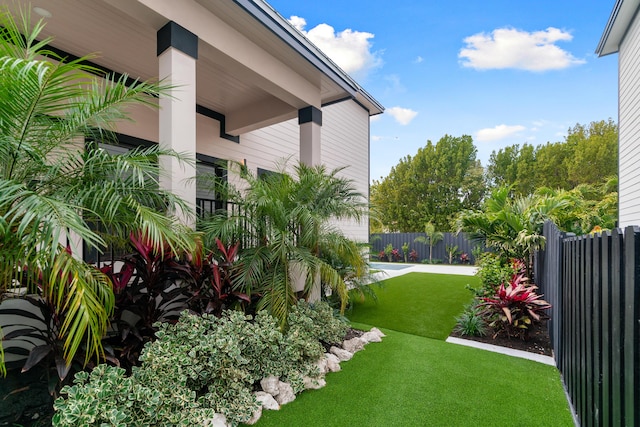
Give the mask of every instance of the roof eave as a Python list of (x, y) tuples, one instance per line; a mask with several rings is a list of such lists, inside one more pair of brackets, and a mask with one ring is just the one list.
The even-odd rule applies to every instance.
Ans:
[(628, 28), (637, 12), (640, 4), (640, 0), (617, 0), (612, 11), (595, 52), (599, 56), (604, 56), (618, 52), (620, 44), (626, 33)]
[(265, 1), (261, 0), (232, 0), (274, 33), (338, 85), (351, 97), (356, 98), (362, 97), (373, 108), (372, 115), (381, 112), (385, 109), (352, 78), (329, 58)]

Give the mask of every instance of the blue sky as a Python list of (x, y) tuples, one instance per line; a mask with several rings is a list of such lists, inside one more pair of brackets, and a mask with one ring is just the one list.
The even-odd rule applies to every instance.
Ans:
[(429, 140), (436, 142), (444, 135), (471, 135), (478, 150), (478, 157), (485, 167), (491, 152), (507, 145), (529, 143), (535, 145), (563, 140), (570, 126), (611, 118), (617, 121), (617, 54), (599, 58), (594, 53), (616, 0), (453, 0), (449, 1), (413, 0), (324, 0), (320, 1), (266, 0), (283, 16), (288, 19), (385, 106), (386, 113), (371, 121), (371, 179), (378, 179), (387, 175), (400, 158), (413, 154)]

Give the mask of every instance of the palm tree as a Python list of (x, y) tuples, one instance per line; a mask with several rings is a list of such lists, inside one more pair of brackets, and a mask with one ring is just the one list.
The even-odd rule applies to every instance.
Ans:
[(471, 239), (483, 241), (489, 247), (497, 249), (504, 258), (515, 258), (523, 261), (527, 268), (527, 273), (530, 278), (533, 256), (536, 250), (544, 249), (545, 239), (543, 235), (543, 225), (546, 220), (557, 218), (569, 204), (569, 200), (541, 195), (535, 195), (511, 197), (511, 187), (501, 187), (492, 191), (491, 196), (486, 199), (483, 211), (463, 211), (458, 218), (458, 231), (468, 232)]
[[(245, 184), (246, 191), (229, 191), (228, 196), (232, 202), (238, 205), (240, 214), (229, 216), (226, 211), (207, 219), (200, 225), (208, 243), (217, 237), (226, 242), (240, 241), (243, 245), (234, 282), (247, 293), (258, 293), (262, 296), (257, 309), (267, 309), (278, 319), (284, 328), (289, 311), (299, 298), (310, 298), (319, 292), (319, 280), (339, 295), (342, 311), (346, 306), (348, 296), (344, 278), (337, 269), (325, 256), (339, 260), (352, 277), (366, 275), (367, 267), (362, 247), (347, 238), (333, 225), (333, 221), (343, 219), (361, 220), (367, 208), (363, 195), (355, 190), (352, 181), (339, 176), (342, 169), (327, 171), (325, 166), (310, 166), (299, 164), (293, 168), (293, 174), (287, 173), (283, 165), (278, 172), (257, 177), (243, 169), (240, 174)], [(293, 285), (296, 274), (302, 274), (305, 283), (303, 289), (297, 295)]]
[[(139, 149), (123, 155), (111, 156), (99, 149), (84, 149), (83, 141), (108, 141), (113, 139), (111, 129), (116, 121), (126, 119), (125, 108), (134, 104), (156, 107), (155, 97), (166, 91), (166, 86), (152, 82), (127, 83), (128, 76), (115, 77), (103, 74), (86, 63), (93, 55), (69, 61), (46, 49), (50, 39), (38, 39), (44, 24), (40, 21), (32, 26), (28, 13), (18, 22), (6, 11), (2, 11), (0, 18), (0, 297), (18, 287), (39, 294), (56, 308), (58, 315), (65, 317), (59, 334), (63, 337), (67, 365), (81, 346), (85, 344), (85, 362), (102, 354), (101, 339), (106, 330), (114, 302), (111, 284), (106, 276), (75, 257), (65, 248), (69, 242), (82, 239), (87, 247), (102, 251), (106, 244), (105, 237), (89, 225), (95, 221), (104, 224), (112, 236), (125, 238), (134, 230), (140, 230), (161, 248), (160, 242), (168, 242), (172, 249), (193, 247), (190, 236), (173, 218), (174, 209), (189, 210), (183, 201), (158, 187), (158, 156), (176, 154), (156, 148)], [(0, 352), (0, 370), (4, 372), (4, 363)]]
[(419, 236), (414, 239), (414, 243), (415, 242), (421, 243), (429, 245), (429, 263), (432, 263), (432, 250), (434, 246), (444, 238), (444, 234), (435, 230), (435, 226), (429, 221), (425, 226), (425, 236)]

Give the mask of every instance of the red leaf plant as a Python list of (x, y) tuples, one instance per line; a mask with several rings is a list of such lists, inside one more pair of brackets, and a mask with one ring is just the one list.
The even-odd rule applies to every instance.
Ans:
[(250, 296), (235, 289), (233, 278), (240, 244), (236, 243), (232, 245), (226, 246), (217, 238), (216, 243), (218, 251), (211, 251), (205, 258), (202, 246), (200, 244), (190, 260), (193, 294), (189, 302), (190, 308), (194, 311), (201, 313), (208, 313), (220, 316), (223, 310), (239, 304), (246, 304), (251, 302)]
[(549, 309), (551, 305), (546, 301), (542, 299), (542, 295), (536, 294), (537, 286), (528, 283), (528, 278), (521, 273), (513, 276), (511, 280), (507, 285), (501, 284), (495, 295), (481, 298), (481, 314), (496, 331), (494, 338), (501, 333), (505, 333), (510, 337), (518, 337), (526, 341), (528, 332), (534, 322), (538, 322), (544, 314), (543, 310)]

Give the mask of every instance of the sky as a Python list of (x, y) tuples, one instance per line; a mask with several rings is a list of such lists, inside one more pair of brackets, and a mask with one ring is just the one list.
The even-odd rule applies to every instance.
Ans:
[(303, 33), (385, 107), (385, 113), (371, 119), (371, 180), (384, 178), (402, 157), (414, 154), (430, 140), (435, 143), (445, 135), (471, 135), (478, 151), (477, 158), (486, 166), (491, 152), (512, 144), (542, 144), (564, 140), (570, 127), (611, 118), (617, 122), (617, 54), (598, 58), (595, 51), (616, 0), (365, 0), (266, 0), (269, 4)]

